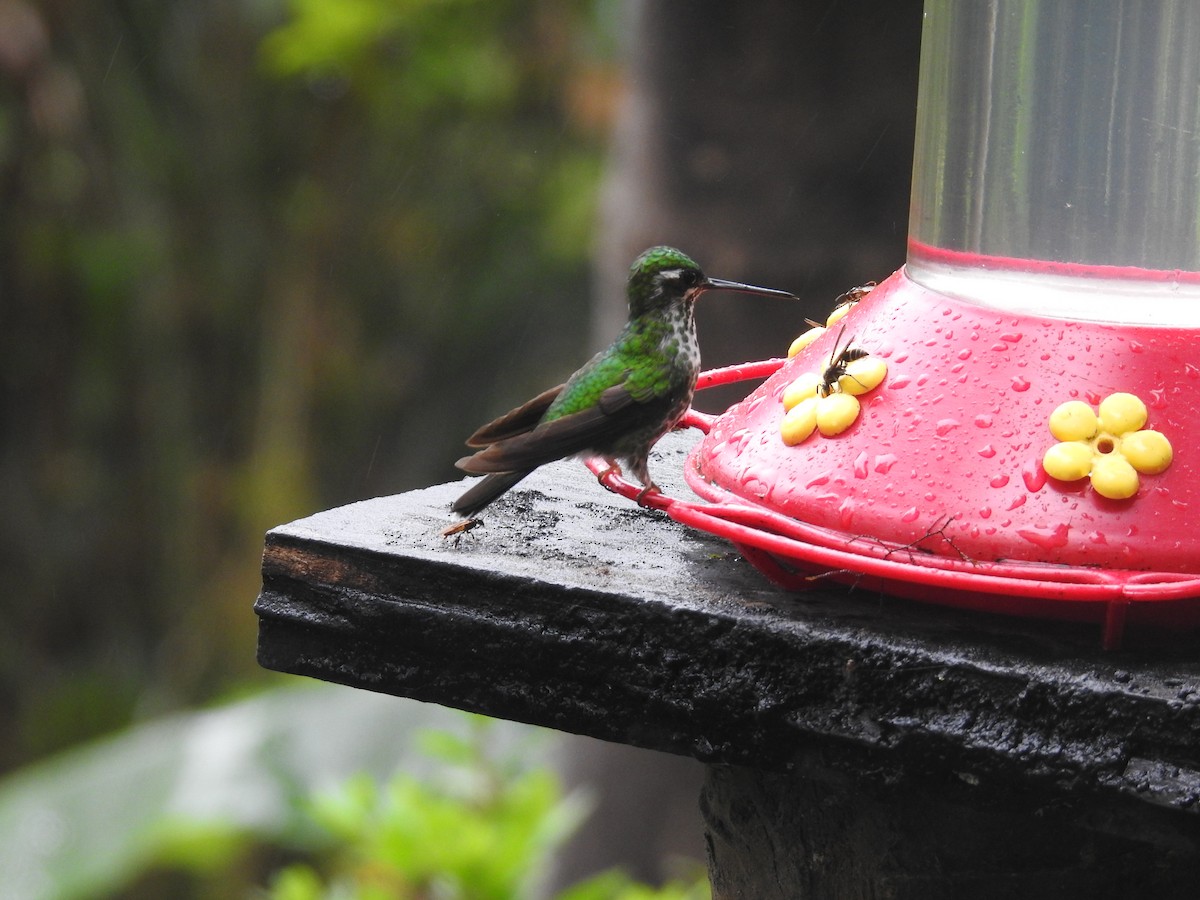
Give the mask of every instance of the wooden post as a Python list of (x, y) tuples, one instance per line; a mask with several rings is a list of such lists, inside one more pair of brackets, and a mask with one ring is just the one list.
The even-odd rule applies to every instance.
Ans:
[[(1200, 882), (1200, 661), (1192, 637), (1153, 647), (1132, 636), (1125, 651), (1104, 653), (1094, 628), (992, 617), (838, 589), (790, 595), (773, 588), (723, 543), (607, 494), (578, 462), (547, 466), (488, 512), (485, 526), (449, 539), (440, 536), (457, 483), (354, 504), (274, 529), (267, 536), (260, 598), (259, 662), (274, 669), (698, 758), (710, 767), (702, 799), (715, 897), (1073, 897), (1184, 896)], [(652, 465), (657, 476), (680, 471), (687, 439), (676, 436)]]

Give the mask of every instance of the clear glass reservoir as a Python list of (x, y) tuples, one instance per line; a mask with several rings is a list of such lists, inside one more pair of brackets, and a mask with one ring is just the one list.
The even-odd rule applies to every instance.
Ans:
[(910, 225), (909, 276), (933, 290), (998, 308), (1087, 320), (1200, 326), (1200, 0), (926, 0)]

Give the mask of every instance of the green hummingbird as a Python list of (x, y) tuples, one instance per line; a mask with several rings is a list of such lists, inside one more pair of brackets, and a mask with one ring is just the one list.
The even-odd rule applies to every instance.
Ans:
[(699, 372), (700, 357), (693, 315), (695, 301), (707, 290), (727, 290), (797, 299), (787, 292), (706, 277), (696, 262), (677, 249), (660, 245), (644, 251), (632, 264), (627, 283), (629, 319), (622, 332), (608, 348), (595, 355), (567, 380), (474, 432), (465, 443), (479, 451), (457, 461), (456, 466), (467, 473), (487, 476), (470, 487), (451, 507), (452, 511), (470, 519), (541, 465), (578, 454), (601, 455), (616, 472), (622, 460), (643, 486), (643, 494), (657, 490), (648, 471), (649, 450), (659, 438), (677, 425), (691, 403)]

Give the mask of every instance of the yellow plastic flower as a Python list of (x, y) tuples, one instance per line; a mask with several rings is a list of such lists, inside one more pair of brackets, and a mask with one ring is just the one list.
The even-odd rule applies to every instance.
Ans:
[(827, 330), (825, 326), (815, 325), (797, 337), (790, 345), (787, 354), (789, 358), (793, 357), (823, 334)]
[(817, 409), (818, 399), (815, 394), (802, 400), (787, 410), (782, 420), (780, 428), (782, 438), (785, 444), (790, 446), (798, 444), (807, 439), (815, 429), (817, 424)]
[(862, 407), (857, 397), (877, 387), (887, 375), (887, 365), (882, 359), (867, 355), (840, 365), (841, 373), (831, 364), (824, 373), (806, 372), (797, 377), (784, 391), (781, 400), (786, 411), (779, 430), (785, 443), (790, 446), (804, 442), (816, 429), (826, 436), (840, 434), (856, 421)]
[(1172, 463), (1173, 451), (1169, 440), (1157, 430), (1142, 430), (1149, 416), (1145, 404), (1134, 394), (1119, 392), (1102, 399), (1097, 410), (1082, 401), (1075, 400), (1062, 403), (1051, 414), (1048, 422), (1050, 433), (1059, 440), (1044, 453), (1042, 465), (1048, 475), (1061, 481), (1075, 481), (1088, 476), (1095, 491), (1108, 499), (1129, 499), (1139, 490), (1139, 474), (1151, 475), (1163, 472)]

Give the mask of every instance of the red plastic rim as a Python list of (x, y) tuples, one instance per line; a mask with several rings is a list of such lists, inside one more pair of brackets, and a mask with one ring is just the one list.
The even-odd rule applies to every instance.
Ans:
[[(788, 590), (807, 590), (830, 581), (920, 601), (1001, 614), (1101, 624), (1104, 648), (1119, 648), (1128, 624), (1194, 628), (1200, 621), (1200, 576), (1190, 573), (1050, 564), (1030, 561), (978, 560), (957, 552), (936, 522), (914, 541), (896, 542), (849, 534), (811, 524), (750, 502), (712, 483), (703, 475), (700, 444), (690, 452), (684, 472), (688, 486), (703, 499), (696, 501), (673, 498), (661, 493), (642, 494), (642, 489), (609, 469), (605, 461), (592, 457), (584, 462), (605, 487), (643, 506), (664, 511), (675, 521), (729, 540), (743, 556), (772, 581)], [(785, 366), (787, 360), (773, 359), (706, 372), (700, 376), (698, 389), (772, 376)], [(709, 433), (718, 418), (691, 410), (680, 425)]]

